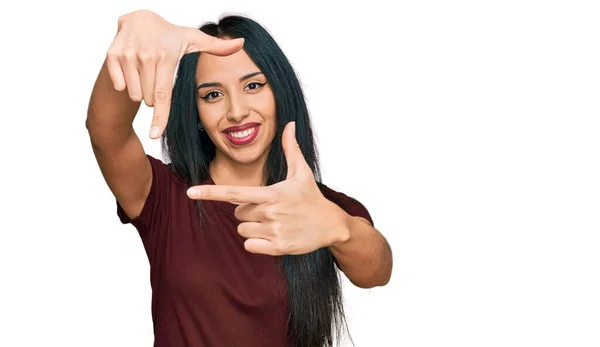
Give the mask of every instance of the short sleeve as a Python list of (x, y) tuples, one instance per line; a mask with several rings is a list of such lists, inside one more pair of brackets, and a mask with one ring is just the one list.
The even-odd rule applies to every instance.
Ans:
[(141, 211), (138, 217), (131, 219), (129, 218), (117, 200), (117, 214), (122, 224), (133, 224), (142, 236), (146, 234), (153, 228), (166, 222), (169, 214), (168, 204), (169, 204), (171, 192), (175, 178), (174, 174), (168, 166), (161, 161), (149, 155), (146, 155), (151, 165), (152, 173), (152, 180), (149, 194)]
[(361, 217), (367, 220), (374, 226), (373, 220), (370, 214), (364, 205), (357, 200), (343, 193), (336, 191), (321, 183), (319, 184), (321, 191), (326, 198), (336, 204), (341, 208), (347, 213), (352, 216)]

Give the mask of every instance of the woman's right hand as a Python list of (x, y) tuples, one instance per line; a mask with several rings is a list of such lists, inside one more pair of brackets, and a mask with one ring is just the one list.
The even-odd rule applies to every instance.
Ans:
[(154, 107), (154, 112), (150, 135), (151, 139), (160, 137), (166, 127), (169, 115), (174, 76), (177, 65), (184, 54), (195, 52), (205, 52), (217, 55), (228, 55), (239, 51), (243, 45), (243, 39), (227, 40), (219, 39), (206, 34), (195, 28), (178, 26), (168, 22), (157, 14), (146, 10), (140, 10), (125, 15), (119, 18), (117, 34), (107, 53), (107, 66), (114, 88), (119, 91), (127, 89), (130, 97), (133, 101), (139, 102), (143, 101), (150, 107)]

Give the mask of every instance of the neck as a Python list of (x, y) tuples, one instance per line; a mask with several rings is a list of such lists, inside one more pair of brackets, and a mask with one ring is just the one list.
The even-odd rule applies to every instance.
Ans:
[(217, 151), (215, 158), (210, 164), (210, 175), (216, 185), (245, 186), (264, 186), (263, 171), (266, 160), (266, 155), (261, 156), (258, 160), (248, 164), (236, 162), (221, 152)]

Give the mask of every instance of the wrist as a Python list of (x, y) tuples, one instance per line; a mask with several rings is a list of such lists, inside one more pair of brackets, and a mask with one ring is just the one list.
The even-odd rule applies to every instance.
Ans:
[(348, 214), (338, 206), (332, 202), (330, 202), (331, 206), (331, 212), (325, 214), (331, 222), (328, 232), (329, 238), (326, 243), (327, 246), (335, 248), (342, 246), (346, 243), (351, 239), (350, 225), (352, 216)]

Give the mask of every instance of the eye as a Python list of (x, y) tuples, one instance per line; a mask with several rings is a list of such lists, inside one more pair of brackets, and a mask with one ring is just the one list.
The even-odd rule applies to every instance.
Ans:
[(261, 84), (262, 83), (256, 82), (252, 82), (248, 84), (245, 89), (248, 90), (254, 90), (258, 89), (262, 87), (266, 84), (266, 82)]
[(209, 101), (219, 97), (219, 96), (223, 96), (221, 95), (223, 94), (218, 91), (209, 91), (204, 97), (200, 97), (203, 99)]

